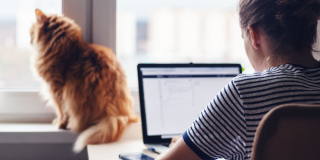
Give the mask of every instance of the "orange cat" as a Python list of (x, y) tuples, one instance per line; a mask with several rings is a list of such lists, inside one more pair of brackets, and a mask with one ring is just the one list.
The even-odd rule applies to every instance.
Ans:
[(124, 129), (129, 123), (138, 121), (138, 117), (134, 114), (133, 107), (132, 98), (126, 82), (126, 77), (116, 57), (109, 48), (83, 42), (81, 35), (81, 29), (74, 21), (64, 16), (48, 15), (43, 14), (40, 10), (36, 9), (36, 14), (37, 20), (33, 25), (30, 32), (31, 36), (31, 43), (37, 51), (35, 62), (35, 67), (38, 74), (46, 83), (48, 87), (49, 101), (55, 108), (57, 117), (52, 123), (59, 128), (65, 129), (67, 128), (77, 132), (81, 132), (74, 146), (74, 151), (79, 152), (88, 144), (94, 144), (110, 142), (118, 139), (121, 135)]

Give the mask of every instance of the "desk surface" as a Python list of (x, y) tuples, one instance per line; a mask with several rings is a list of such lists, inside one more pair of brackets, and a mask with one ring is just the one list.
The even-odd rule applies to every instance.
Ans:
[(88, 152), (89, 160), (119, 160), (118, 154), (122, 153), (142, 152), (145, 154), (155, 158), (159, 154), (149, 151), (145, 145), (143, 144), (142, 135), (141, 123), (134, 123), (127, 127), (119, 141), (111, 143), (98, 145), (88, 145)]

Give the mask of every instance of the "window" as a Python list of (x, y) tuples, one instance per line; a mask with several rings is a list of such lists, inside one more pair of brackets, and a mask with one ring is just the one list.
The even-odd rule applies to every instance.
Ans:
[[(238, 0), (192, 0), (188, 1), (178, 0), (154, 0), (150, 1), (142, 0), (27, 0), (0, 0), (0, 121), (36, 121), (43, 120), (47, 122), (54, 117), (53, 111), (45, 107), (45, 103), (39, 95), (40, 82), (36, 79), (31, 70), (30, 58), (34, 51), (30, 44), (29, 30), (32, 23), (35, 19), (34, 9), (38, 8), (47, 13), (61, 14), (63, 12), (67, 16), (75, 20), (82, 28), (84, 41), (104, 45), (114, 49), (127, 75), (130, 88), (137, 88), (137, 79), (136, 64), (141, 63), (186, 63), (190, 62), (199, 63), (241, 63), (248, 72), (253, 70), (246, 56), (244, 49), (236, 11)], [(135, 111), (139, 113), (138, 94), (136, 89), (133, 93), (136, 100)]]
[(31, 70), (30, 58), (34, 52), (33, 48), (30, 44), (30, 40), (29, 31), (32, 24), (36, 19), (35, 14), (35, 8), (39, 8), (47, 13), (56, 14), (62, 14), (62, 0), (0, 0), (0, 69), (0, 89), (17, 89), (21, 90), (26, 89), (40, 89), (40, 84), (33, 74)]
[(135, 66), (139, 63), (187, 63), (191, 62), (196, 63), (241, 63), (248, 73), (253, 71), (245, 52), (243, 41), (241, 37), (241, 31), (237, 11), (238, 0), (192, 0), (188, 1), (180, 0), (154, 0), (150, 1), (140, 0), (117, 0), (117, 37), (116, 52), (119, 59), (127, 74), (130, 87), (137, 87), (137, 74)]
[(49, 14), (62, 14), (62, 0), (0, 0), (0, 122), (24, 122), (28, 121), (37, 122), (49, 122), (54, 118), (54, 114), (51, 108), (45, 107), (46, 103), (42, 99), (39, 94), (41, 84), (34, 74), (31, 68), (31, 58), (35, 51), (30, 44), (30, 38), (29, 31), (32, 23), (36, 21), (35, 13), (35, 9), (38, 8)]

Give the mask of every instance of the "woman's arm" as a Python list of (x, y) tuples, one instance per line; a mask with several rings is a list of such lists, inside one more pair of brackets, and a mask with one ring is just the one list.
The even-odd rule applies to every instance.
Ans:
[(171, 140), (171, 144), (170, 142), (169, 148), (172, 148), (176, 143), (176, 142), (182, 138), (182, 135), (178, 135), (180, 136), (174, 136)]
[(184, 141), (183, 138), (180, 138), (168, 151), (160, 155), (156, 160), (201, 160), (201, 158), (196, 155), (187, 145)]

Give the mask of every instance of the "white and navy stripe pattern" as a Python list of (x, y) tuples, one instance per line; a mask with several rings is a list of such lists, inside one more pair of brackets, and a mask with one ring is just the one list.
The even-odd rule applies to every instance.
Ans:
[(264, 115), (273, 108), (283, 104), (293, 103), (320, 104), (320, 68), (312, 69), (297, 65), (288, 64), (284, 64), (277, 67), (271, 68), (262, 72), (256, 72), (253, 74), (243, 74), (236, 77), (224, 88), (218, 94), (201, 113), (199, 117), (194, 121), (192, 125), (183, 135), (184, 140), (189, 147), (199, 156), (203, 159), (216, 159), (221, 158), (239, 160), (250, 159), (253, 141), (257, 126)]

